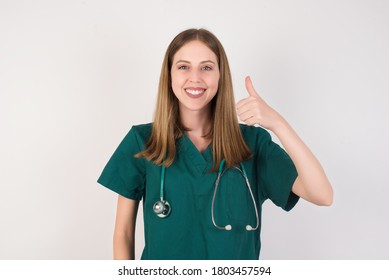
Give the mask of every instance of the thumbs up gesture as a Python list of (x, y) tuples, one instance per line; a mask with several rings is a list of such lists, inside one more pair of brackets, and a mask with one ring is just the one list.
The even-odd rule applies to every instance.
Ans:
[(245, 82), (246, 88), (249, 96), (239, 101), (236, 105), (237, 113), (240, 120), (248, 125), (259, 125), (270, 130), (274, 130), (277, 125), (283, 121), (282, 116), (267, 104), (259, 95), (254, 88), (251, 81), (250, 76), (246, 76)]

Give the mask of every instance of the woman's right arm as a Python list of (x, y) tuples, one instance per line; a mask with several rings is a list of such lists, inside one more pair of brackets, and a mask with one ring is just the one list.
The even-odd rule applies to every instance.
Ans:
[(120, 195), (119, 194), (118, 198), (116, 220), (114, 234), (114, 260), (121, 260), (128, 259), (132, 260), (135, 259), (135, 232), (136, 218), (138, 209), (139, 201), (128, 199)]

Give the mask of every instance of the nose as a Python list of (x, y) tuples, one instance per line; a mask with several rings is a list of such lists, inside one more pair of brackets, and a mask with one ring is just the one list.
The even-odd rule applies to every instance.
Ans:
[(190, 82), (196, 83), (200, 82), (201, 78), (201, 75), (198, 70), (194, 70), (194, 68), (191, 72), (189, 79)]

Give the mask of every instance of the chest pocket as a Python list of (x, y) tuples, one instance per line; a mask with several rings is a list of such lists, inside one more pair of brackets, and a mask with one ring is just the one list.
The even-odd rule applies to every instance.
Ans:
[(226, 206), (228, 219), (230, 219), (230, 223), (234, 223), (237, 226), (242, 226), (244, 227), (249, 224), (255, 224), (255, 210), (251, 196), (244, 177), (243, 174), (238, 170), (233, 168), (225, 171), (224, 175), (222, 177), (222, 189), (224, 186), (227, 193), (226, 200)]

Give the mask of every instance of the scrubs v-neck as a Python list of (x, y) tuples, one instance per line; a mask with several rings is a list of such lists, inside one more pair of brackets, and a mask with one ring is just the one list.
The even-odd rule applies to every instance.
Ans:
[[(220, 181), (216, 198), (214, 214), (216, 223), (222, 226), (230, 224), (233, 230), (227, 231), (218, 229), (212, 224), (211, 206), (217, 172), (211, 172), (213, 156), (210, 146), (201, 154), (185, 134), (177, 141), (177, 153), (174, 163), (166, 169), (164, 189), (164, 198), (171, 204), (171, 212), (168, 217), (161, 219), (153, 211), (153, 204), (160, 199), (161, 167), (141, 158), (134, 158), (135, 154), (143, 150), (151, 134), (152, 124), (134, 125), (111, 157), (98, 180), (99, 183), (125, 197), (134, 200), (143, 200), (145, 244), (141, 259), (258, 259), (260, 251), (260, 225), (257, 231), (246, 231), (246, 225), (256, 226), (255, 209), (243, 176), (237, 169), (227, 169)], [(268, 199), (288, 212), (300, 199), (290, 191), (297, 176), (297, 172), (290, 158), (282, 148), (272, 141), (269, 133), (263, 128), (240, 125), (243, 136), (252, 153), (252, 159), (243, 162), (261, 216), (263, 202)]]

